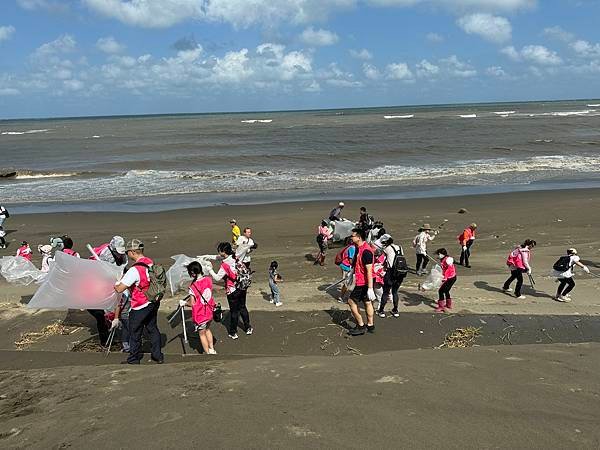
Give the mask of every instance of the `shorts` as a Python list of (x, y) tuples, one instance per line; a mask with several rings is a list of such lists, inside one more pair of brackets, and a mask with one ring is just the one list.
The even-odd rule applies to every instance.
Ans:
[(210, 320), (197, 325), (196, 323), (195, 328), (195, 332), (197, 332), (209, 329), (210, 326), (212, 322), (212, 320)]
[(367, 294), (368, 290), (368, 286), (364, 285), (366, 286), (356, 286), (353, 290), (350, 295), (350, 299), (351, 299), (356, 302), (369, 302)]

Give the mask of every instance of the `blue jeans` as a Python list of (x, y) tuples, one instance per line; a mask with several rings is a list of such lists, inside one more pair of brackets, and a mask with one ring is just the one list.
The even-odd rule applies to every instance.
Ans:
[(0, 217), (0, 227), (2, 227), (4, 222), (6, 219), (7, 218)]
[(271, 294), (272, 300), (276, 303), (280, 303), (280, 293), (279, 288), (275, 282), (269, 281), (269, 285), (271, 290)]

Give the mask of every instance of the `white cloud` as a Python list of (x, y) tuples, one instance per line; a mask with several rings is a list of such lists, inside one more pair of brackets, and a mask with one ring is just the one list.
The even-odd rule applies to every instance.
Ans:
[(313, 80), (310, 84), (303, 89), (306, 92), (316, 93), (317, 92), (321, 92), (321, 90), (322, 90), (320, 85), (317, 81)]
[(444, 72), (450, 76), (462, 78), (466, 78), (473, 77), (477, 75), (477, 71), (470, 65), (464, 62), (460, 61), (456, 55), (451, 55), (449, 58), (440, 59), (439, 63), (443, 66)]
[(82, 81), (75, 79), (64, 80), (63, 83), (64, 87), (68, 90), (73, 91), (79, 91), (83, 89), (84, 88), (84, 84)]
[(386, 66), (386, 78), (394, 80), (409, 80), (413, 79), (413, 74), (406, 63), (392, 63)]
[(371, 80), (377, 80), (381, 78), (381, 74), (379, 70), (374, 65), (366, 63), (364, 63), (363, 66), (363, 72), (366, 78), (370, 79)]
[(521, 57), (519, 53), (515, 48), (514, 46), (508, 46), (501, 49), (501, 53), (502, 53), (514, 61), (520, 61)]
[(416, 65), (416, 72), (418, 77), (422, 78), (426, 78), (433, 77), (439, 74), (440, 70), (439, 66), (436, 65), (424, 59)]
[(437, 6), (444, 7), (453, 11), (470, 11), (474, 10), (479, 11), (494, 12), (498, 11), (507, 12), (534, 8), (537, 4), (537, 0), (367, 0), (368, 3), (380, 6), (393, 6), (408, 7), (420, 5), (431, 6)]
[(10, 26), (0, 26), (0, 43), (11, 38), (15, 31), (15, 27), (8, 25)]
[(504, 48), (500, 51), (514, 61), (523, 61), (539, 65), (550, 66), (558, 65), (562, 64), (562, 60), (557, 53), (541, 45), (528, 45), (523, 47), (520, 51), (511, 46)]
[(338, 35), (330, 31), (323, 29), (314, 29), (313, 27), (309, 27), (303, 31), (300, 38), (305, 44), (312, 46), (328, 46), (336, 44), (339, 40)]
[(565, 42), (571, 42), (575, 37), (573, 34), (565, 30), (559, 26), (555, 26), (553, 27), (548, 27), (543, 30), (543, 34), (551, 38), (557, 39), (557, 40)]
[(34, 56), (40, 58), (46, 57), (52, 55), (69, 53), (75, 50), (76, 46), (76, 40), (70, 35), (66, 34), (61, 36), (55, 40), (44, 44), (37, 48), (35, 52), (34, 51)]
[(317, 76), (325, 81), (326, 84), (337, 87), (351, 88), (362, 87), (363, 83), (360, 81), (356, 80), (354, 74), (340, 69), (336, 63), (331, 63), (327, 70), (322, 70), (318, 72)]
[(426, 40), (432, 43), (440, 43), (444, 41), (444, 37), (437, 33), (431, 32), (426, 34)]
[(577, 55), (586, 58), (600, 58), (600, 44), (598, 43), (593, 44), (587, 41), (583, 40), (578, 40), (571, 43), (571, 48), (575, 51)]
[(126, 47), (118, 42), (117, 42), (115, 38), (111, 36), (107, 36), (109, 37), (104, 37), (99, 39), (96, 43), (96, 47), (103, 52), (109, 54), (113, 54), (120, 53), (125, 50)]
[(370, 52), (366, 49), (357, 50), (351, 49), (349, 52), (352, 57), (356, 59), (367, 61), (367, 60), (371, 60), (373, 57), (372, 53)]
[(489, 41), (497, 43), (502, 43), (511, 39), (512, 29), (510, 22), (506, 18), (485, 13), (476, 13), (461, 17), (456, 23), (468, 34), (476, 34)]
[(21, 92), (18, 89), (14, 88), (0, 88), (0, 96), (13, 96), (20, 95)]
[(504, 69), (500, 66), (491, 66), (487, 68), (486, 69), (485, 73), (490, 76), (500, 78), (505, 78), (508, 76)]

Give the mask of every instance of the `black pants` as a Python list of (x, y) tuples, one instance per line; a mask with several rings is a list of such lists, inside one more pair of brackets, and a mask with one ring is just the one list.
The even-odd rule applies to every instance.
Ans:
[(130, 353), (128, 358), (128, 362), (136, 362), (141, 360), (143, 356), (141, 349), (142, 341), (142, 335), (145, 327), (149, 335), (151, 343), (151, 354), (153, 359), (157, 361), (162, 360), (164, 356), (161, 351), (161, 338), (159, 330), (157, 326), (157, 315), (159, 307), (159, 303), (151, 303), (143, 309), (137, 310), (131, 310), (129, 314), (130, 344)]
[(0, 236), (0, 246), (4, 247), (6, 246), (6, 242), (5, 238)]
[(427, 266), (429, 261), (429, 257), (427, 255), (423, 254), (416, 254), (417, 261), (416, 264), (416, 269), (417, 273), (420, 269), (424, 270)]
[(569, 278), (559, 278), (560, 283), (557, 292), (557, 297), (563, 295), (570, 293), (575, 286), (575, 282), (573, 278)]
[(456, 276), (455, 276), (443, 282), (438, 291), (438, 298), (440, 301), (447, 300), (451, 300), (451, 296), (450, 291), (457, 279)]
[(230, 317), (229, 334), (232, 335), (236, 334), (240, 315), (241, 317), (246, 331), (251, 328), (249, 314), (246, 304), (247, 291), (237, 290), (227, 296), (230, 312)]
[(390, 293), (392, 295), (393, 301), (393, 310), (391, 311), (398, 312), (399, 301), (398, 290), (405, 278), (407, 274), (399, 275), (398, 274), (398, 278), (391, 279), (391, 278), (387, 272), (384, 278), (383, 293), (381, 301), (379, 307), (379, 311), (383, 313), (384, 308), (388, 301)]
[(461, 248), (460, 265), (469, 266), (469, 260), (471, 253), (471, 246), (473, 245), (474, 241), (475, 240), (468, 240), (465, 245), (466, 246), (466, 250)]
[(109, 334), (109, 327), (106, 320), (104, 310), (100, 309), (88, 309), (87, 311), (96, 319), (99, 338), (101, 345), (106, 346)]
[(523, 283), (523, 275), (526, 271), (526, 269), (522, 269), (516, 268), (515, 270), (511, 270), (511, 275), (506, 281), (503, 286), (504, 291), (505, 290), (509, 289), (510, 285), (512, 281), (517, 280), (514, 293), (516, 297), (521, 296), (521, 291)]

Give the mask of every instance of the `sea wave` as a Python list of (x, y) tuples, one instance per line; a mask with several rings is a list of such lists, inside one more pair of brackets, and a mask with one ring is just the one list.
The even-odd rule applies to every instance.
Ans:
[(76, 177), (85, 175), (92, 176), (95, 174), (91, 172), (80, 172), (82, 171), (75, 172), (61, 171), (57, 172), (53, 171), (43, 171), (21, 170), (4, 169), (6, 170), (0, 170), (0, 179), (19, 180), (27, 180), (40, 179), (55, 178)]
[(4, 131), (0, 132), (0, 135), (24, 135), (29, 134), (44, 133), (50, 131), (50, 129), (31, 129), (33, 130), (17, 131)]

